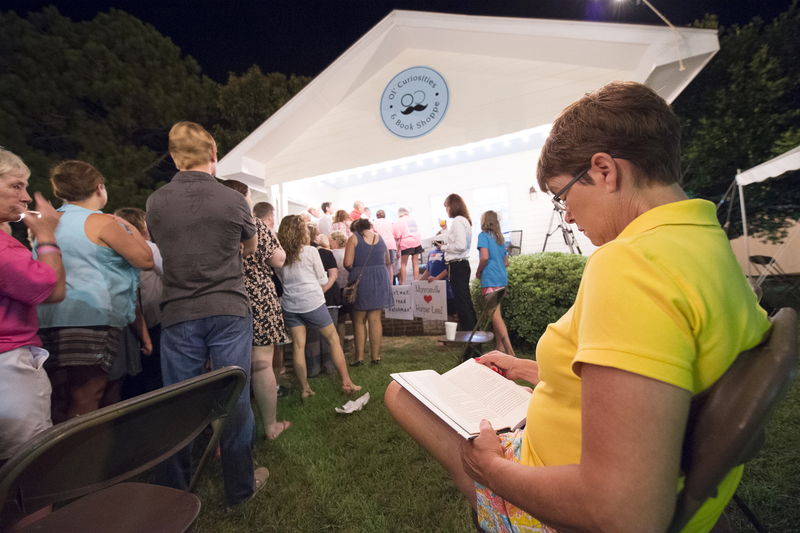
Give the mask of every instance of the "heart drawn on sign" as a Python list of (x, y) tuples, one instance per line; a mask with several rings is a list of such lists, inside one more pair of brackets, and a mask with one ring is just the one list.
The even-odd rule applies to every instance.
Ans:
[(423, 298), (426, 303), (430, 303), (432, 300), (432, 296), (430, 295), (424, 295)]

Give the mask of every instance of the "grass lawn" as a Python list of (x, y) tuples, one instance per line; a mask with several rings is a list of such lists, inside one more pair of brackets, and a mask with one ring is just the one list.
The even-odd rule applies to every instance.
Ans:
[[(295, 424), (276, 441), (266, 442), (261, 431), (254, 452), (257, 463), (269, 467), (271, 474), (267, 487), (252, 501), (235, 510), (224, 509), (219, 463), (214, 461), (204, 474), (200, 489), (203, 508), (195, 526), (196, 532), (403, 532), (407, 531), (446, 532), (473, 531), (468, 506), (451, 484), (443, 469), (394, 424), (383, 404), (383, 393), (393, 372), (431, 368), (443, 373), (459, 361), (460, 351), (437, 347), (431, 337), (396, 337), (384, 339), (383, 362), (376, 366), (369, 364), (350, 370), (354, 381), (370, 392), (371, 400), (364, 410), (350, 415), (337, 415), (333, 409), (348, 399), (339, 392), (338, 377), (324, 376), (310, 379), (317, 395), (303, 403), (298, 392), (279, 400), (279, 419), (289, 419)], [(797, 381), (770, 425), (765, 449), (746, 471), (739, 493), (757, 514), (770, 531), (798, 531), (800, 520), (800, 435), (800, 386)], [(748, 526), (738, 520), (742, 513), (730, 512), (739, 531), (749, 531)]]

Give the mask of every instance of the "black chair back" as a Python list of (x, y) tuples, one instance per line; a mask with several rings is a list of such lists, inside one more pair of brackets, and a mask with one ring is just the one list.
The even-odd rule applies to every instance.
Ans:
[(36, 436), (0, 468), (0, 500), (3, 504), (3, 519), (26, 514), (48, 505), (83, 496), (113, 485), (150, 469), (186, 446), (210, 425), (215, 428), (195, 477), (194, 482), (206, 459), (216, 447), (224, 420), (235, 404), (246, 382), (246, 374), (240, 367), (226, 367), (74, 418), (52, 427)]
[(707, 499), (716, 496), (716, 489), (731, 469), (750, 460), (763, 445), (765, 427), (771, 413), (785, 393), (797, 373), (797, 312), (791, 308), (782, 308), (772, 318), (772, 328), (767, 341), (752, 349), (741, 353), (730, 367), (713, 386), (693, 400), (685, 437), (682, 459), (682, 470), (685, 475), (685, 485), (679, 496), (669, 531), (678, 532), (684, 527)]

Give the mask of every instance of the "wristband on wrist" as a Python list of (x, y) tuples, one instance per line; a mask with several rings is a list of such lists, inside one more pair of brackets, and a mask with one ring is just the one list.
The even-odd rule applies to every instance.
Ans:
[(60, 248), (56, 245), (52, 244), (41, 244), (37, 246), (37, 254), (41, 256), (42, 255), (56, 253), (60, 254), (61, 252)]
[(61, 249), (60, 248), (56, 242), (52, 242), (40, 241), (42, 242), (37, 242), (37, 249), (44, 246), (52, 246), (56, 248)]

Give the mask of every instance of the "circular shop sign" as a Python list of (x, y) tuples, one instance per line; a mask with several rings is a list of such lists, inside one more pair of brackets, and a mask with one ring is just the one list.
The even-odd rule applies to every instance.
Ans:
[(380, 102), (380, 111), (383, 122), (389, 131), (400, 137), (411, 138), (422, 136), (435, 128), (445, 115), (449, 100), (449, 91), (443, 76), (429, 67), (415, 66), (402, 71), (389, 82), (383, 92)]

